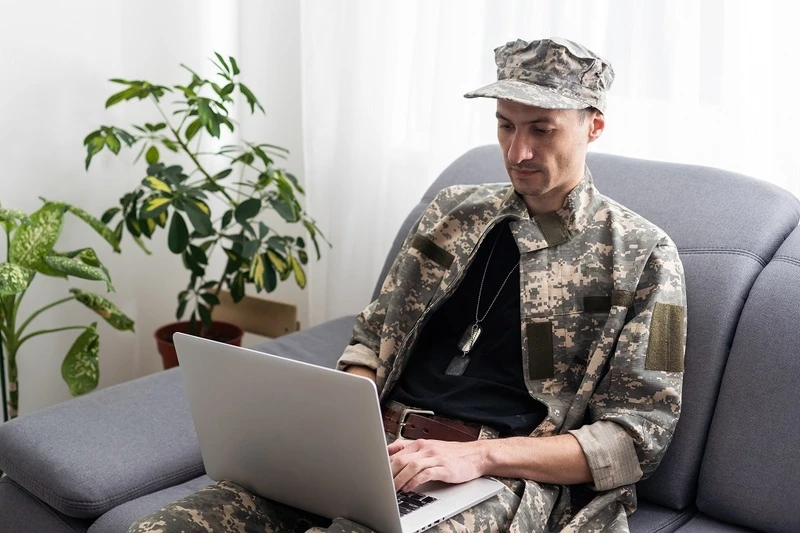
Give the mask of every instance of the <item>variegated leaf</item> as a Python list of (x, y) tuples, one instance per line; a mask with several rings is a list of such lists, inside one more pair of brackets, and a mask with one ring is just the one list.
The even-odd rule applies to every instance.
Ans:
[(68, 204), (66, 204), (66, 208), (90, 226), (105, 240), (111, 245), (115, 252), (120, 252), (120, 247), (119, 242), (113, 231), (105, 224), (101, 221), (82, 209)]
[(19, 293), (28, 288), (33, 272), (29, 269), (19, 265), (10, 263), (0, 264), (0, 296), (7, 296)]
[(251, 280), (255, 283), (257, 289), (259, 290), (263, 289), (265, 282), (265, 269), (263, 261), (261, 255), (257, 254), (253, 257), (253, 261), (250, 267), (249, 276)]
[(97, 386), (99, 379), (99, 367), (98, 363), (99, 345), (99, 337), (96, 330), (96, 321), (82, 332), (73, 344), (63, 361), (61, 369), (62, 377), (68, 386), (70, 392), (74, 397), (94, 390)]
[(9, 250), (9, 261), (30, 268), (35, 268), (52, 249), (61, 232), (65, 208), (62, 204), (47, 203), (29, 217), (33, 224), (18, 228), (12, 238)]
[(297, 284), (301, 289), (305, 288), (306, 284), (306, 276), (302, 266), (299, 261), (292, 259), (292, 267)]
[(14, 209), (8, 209), (0, 207), (0, 221), (5, 227), (7, 232), (10, 232), (16, 226), (18, 222), (24, 225), (29, 225), (33, 223), (25, 212)]
[(268, 257), (272, 263), (275, 267), (279, 274), (283, 274), (283, 273), (288, 271), (288, 265), (286, 261), (278, 254), (271, 250), (267, 250)]
[(115, 291), (112, 285), (107, 272), (103, 269), (90, 266), (78, 260), (67, 257), (50, 255), (44, 258), (44, 263), (59, 272), (75, 277), (83, 279), (105, 281), (109, 291)]
[(154, 176), (147, 176), (143, 181), (144, 185), (152, 189), (167, 193), (173, 192), (168, 183)]
[(151, 196), (144, 204), (140, 213), (144, 216), (152, 216), (154, 217), (159, 215), (166, 210), (168, 206), (172, 201), (172, 199), (158, 196)]
[(127, 330), (134, 331), (134, 321), (124, 314), (114, 303), (99, 295), (91, 292), (76, 288), (71, 288), (70, 292), (75, 295), (77, 300), (97, 313), (113, 327), (118, 330), (124, 331)]

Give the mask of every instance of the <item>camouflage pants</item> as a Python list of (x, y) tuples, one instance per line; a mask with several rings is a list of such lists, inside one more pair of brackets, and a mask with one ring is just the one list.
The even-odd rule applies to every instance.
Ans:
[[(330, 520), (259, 497), (235, 484), (223, 481), (207, 487), (144, 518), (136, 521), (129, 529), (129, 533), (194, 533), (235, 531), (240, 533), (261, 532), (369, 533), (370, 529), (345, 519)], [(502, 493), (467, 510), (434, 527), (430, 531), (438, 533), (497, 533), (507, 531), (521, 500), (509, 488)]]

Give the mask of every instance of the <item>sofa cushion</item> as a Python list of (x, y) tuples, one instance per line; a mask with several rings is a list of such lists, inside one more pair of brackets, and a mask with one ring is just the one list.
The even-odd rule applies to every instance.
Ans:
[(0, 502), (2, 502), (2, 512), (0, 512), (0, 532), (31, 533), (85, 533), (92, 520), (82, 520), (69, 517), (59, 513), (25, 490), (6, 476), (0, 479)]
[(355, 320), (355, 316), (349, 315), (332, 320), (306, 330), (274, 339), (252, 346), (252, 349), (334, 369), (336, 362), (350, 341)]
[(638, 508), (633, 514), (628, 517), (629, 528), (631, 533), (670, 533), (677, 530), (680, 526), (687, 522), (697, 511), (693, 509), (678, 511), (660, 506), (647, 502), (639, 502)]
[(192, 494), (205, 487), (214, 483), (209, 477), (203, 475), (178, 485), (167, 488), (138, 498), (118, 506), (107, 512), (95, 521), (88, 529), (88, 533), (125, 533), (133, 522), (138, 519), (149, 515), (168, 505)]
[[(687, 289), (688, 326), (682, 414), (673, 441), (659, 469), (648, 479), (637, 484), (640, 498), (675, 509), (686, 509), (695, 499), (697, 478), (722, 373), (742, 307), (755, 279), (783, 241), (796, 226), (800, 217), (800, 202), (785, 190), (752, 178), (713, 168), (641, 160), (605, 154), (589, 153), (587, 162), (599, 191), (644, 216), (664, 229), (676, 243), (685, 266)], [(423, 209), (443, 187), (455, 184), (508, 181), (499, 147), (492, 145), (473, 149), (452, 163), (433, 184), (400, 229), (379, 279), (384, 277), (405, 236)]]
[(0, 466), (13, 480), (57, 510), (69, 516), (84, 518), (97, 517), (120, 504), (143, 495), (196, 477), (204, 472), (195, 432), (179, 371), (174, 369), (104, 389), (14, 420), (0, 426)]
[(800, 511), (798, 507), (800, 488), (800, 410), (795, 392), (800, 382), (800, 358), (798, 354), (798, 329), (800, 325), (800, 229), (796, 229), (758, 278), (745, 305), (725, 371), (702, 465), (697, 501), (698, 508), (710, 517), (769, 531), (800, 531)]
[(690, 520), (683, 526), (677, 530), (680, 533), (753, 533), (755, 530), (725, 523), (701, 514), (699, 514)]

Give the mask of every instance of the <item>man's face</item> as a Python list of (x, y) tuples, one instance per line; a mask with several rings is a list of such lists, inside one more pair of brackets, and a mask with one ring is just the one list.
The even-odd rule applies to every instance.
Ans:
[(602, 133), (604, 122), (602, 114), (596, 111), (586, 114), (578, 110), (555, 110), (538, 108), (506, 100), (497, 100), (498, 138), (503, 154), (505, 165), (515, 190), (521, 195), (532, 214), (537, 214), (558, 209), (568, 194), (582, 179), (587, 146)]

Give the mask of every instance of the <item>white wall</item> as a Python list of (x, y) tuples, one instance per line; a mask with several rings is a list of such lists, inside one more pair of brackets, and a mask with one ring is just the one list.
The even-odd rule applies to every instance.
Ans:
[[(186, 83), (179, 62), (208, 74), (214, 71), (207, 59), (215, 51), (237, 57), (243, 69), (243, 79), (262, 101), (268, 116), (242, 120), (243, 137), (288, 147), (293, 153), (286, 167), (302, 179), (301, 126), (299, 102), (299, 48), (285, 44), (299, 42), (299, 10), (293, 2), (187, 0), (164, 2), (145, 0), (132, 3), (87, 0), (67, 3), (54, 0), (30, 0), (26, 2), (3, 3), (0, 12), (0, 70), (4, 79), (0, 87), (0, 148), (4, 157), (0, 179), (0, 204), (32, 212), (40, 205), (39, 196), (73, 203), (98, 216), (143, 177), (143, 166), (131, 167), (134, 155), (96, 157), (88, 174), (84, 169), (83, 137), (101, 124), (127, 125), (157, 117), (145, 102), (104, 110), (104, 101), (116, 88), (108, 78), (146, 79), (167, 84)], [(136, 321), (136, 334), (120, 333), (101, 323), (100, 386), (105, 387), (161, 369), (152, 334), (159, 325), (173, 320), (176, 294), (188, 280), (178, 258), (167, 251), (165, 234), (152, 242), (153, 256), (146, 257), (126, 235), (121, 255), (115, 254), (95, 233), (76, 220), (68, 220), (57, 247), (66, 250), (93, 245), (109, 268), (117, 290), (110, 297)], [(38, 337), (25, 344), (19, 356), (21, 413), (28, 412), (70, 398), (60, 375), (61, 361), (77, 332), (72, 331)], [(68, 287), (75, 285), (102, 292), (97, 284), (50, 279), (38, 276), (23, 302), (23, 315), (67, 294)], [(57, 307), (38, 319), (38, 329), (88, 323), (98, 317), (77, 303)], [(302, 322), (307, 323), (307, 294), (289, 285), (270, 297), (297, 304)], [(5, 260), (5, 246), (0, 246), (0, 259)]]

